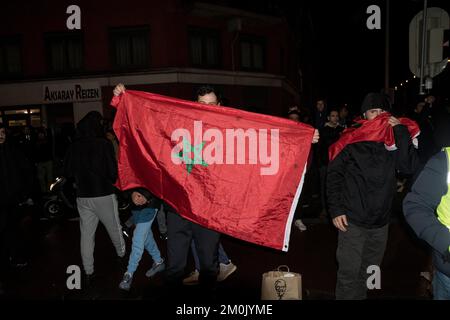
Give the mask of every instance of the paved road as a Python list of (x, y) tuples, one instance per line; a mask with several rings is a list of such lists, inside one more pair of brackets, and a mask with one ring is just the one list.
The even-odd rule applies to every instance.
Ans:
[[(96, 242), (95, 254), (96, 272), (99, 276), (95, 292), (87, 294), (76, 290), (67, 290), (66, 285), (66, 268), (71, 265), (82, 265), (79, 250), (79, 227), (77, 221), (64, 221), (57, 223), (46, 221), (39, 221), (35, 226), (30, 245), (32, 256), (29, 266), (15, 271), (10, 281), (13, 299), (64, 300), (87, 299), (142, 299), (157, 300), (161, 290), (162, 281), (160, 277), (150, 280), (143, 276), (152, 263), (150, 257), (145, 253), (135, 277), (133, 290), (126, 294), (117, 288), (123, 272), (114, 262), (115, 252), (104, 228), (99, 225)], [(261, 277), (264, 272), (274, 269), (280, 265), (288, 265), (291, 270), (302, 274), (304, 298), (310, 300), (328, 300), (334, 298), (333, 294), (336, 278), (336, 265), (335, 256), (337, 233), (334, 227), (327, 221), (321, 222), (313, 218), (318, 206), (311, 205), (306, 208), (298, 207), (303, 213), (308, 229), (302, 232), (295, 227), (292, 229), (289, 252), (286, 253), (262, 247), (224, 236), (222, 242), (231, 259), (238, 267), (237, 271), (219, 285), (218, 295), (220, 300), (249, 301), (258, 301), (260, 296)], [(400, 211), (400, 198), (394, 206), (395, 214), (391, 224), (388, 246), (381, 269), (381, 289), (370, 291), (369, 299), (426, 299), (418, 294), (420, 277), (419, 272), (424, 270), (427, 259), (426, 246), (417, 241), (403, 221)], [(198, 286), (185, 287), (186, 299), (196, 301), (198, 294)], [(165, 242), (158, 239), (161, 251), (165, 253)], [(189, 266), (194, 265), (190, 259)]]

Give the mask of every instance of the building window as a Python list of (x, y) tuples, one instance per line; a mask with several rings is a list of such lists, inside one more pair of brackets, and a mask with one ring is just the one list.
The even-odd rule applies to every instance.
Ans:
[(0, 75), (2, 78), (7, 77), (12, 77), (21, 75), (22, 71), (22, 63), (21, 46), (21, 42), (20, 37), (2, 37), (0, 40)]
[(145, 68), (149, 66), (149, 27), (138, 27), (136, 28), (126, 28), (114, 29), (110, 31), (112, 52), (112, 63), (114, 68), (122, 69), (129, 68)]
[(195, 28), (191, 28), (189, 31), (189, 36), (190, 54), (191, 64), (194, 66), (210, 68), (219, 67), (220, 65), (220, 53), (219, 46), (220, 48), (219, 34), (217, 31), (205, 29)]
[(250, 70), (261, 71), (265, 69), (265, 42), (263, 38), (246, 36), (242, 36), (240, 42), (240, 48), (241, 68), (244, 70)]
[(83, 37), (81, 33), (77, 32), (71, 32), (69, 33), (46, 34), (45, 38), (47, 57), (47, 63), (49, 72), (54, 73), (72, 73), (81, 71), (83, 66)]

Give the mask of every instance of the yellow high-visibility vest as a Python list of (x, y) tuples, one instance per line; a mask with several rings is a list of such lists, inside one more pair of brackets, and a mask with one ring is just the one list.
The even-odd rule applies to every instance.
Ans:
[(437, 213), (438, 219), (439, 221), (450, 229), (450, 147), (448, 147), (443, 149), (446, 153), (448, 166), (447, 169), (447, 184), (448, 188), (447, 193), (443, 195), (439, 204), (437, 208)]

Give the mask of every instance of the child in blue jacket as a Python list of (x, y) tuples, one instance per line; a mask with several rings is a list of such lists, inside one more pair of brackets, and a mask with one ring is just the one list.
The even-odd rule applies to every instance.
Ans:
[(124, 274), (123, 278), (118, 287), (123, 290), (130, 290), (134, 272), (135, 272), (142, 257), (145, 248), (154, 260), (152, 267), (146, 272), (146, 276), (150, 278), (151, 277), (165, 269), (165, 263), (161, 255), (157, 245), (154, 239), (151, 227), (161, 203), (160, 200), (155, 197), (145, 188), (137, 188), (126, 192), (131, 195), (132, 207), (132, 213), (134, 222), (136, 226), (133, 234), (132, 247), (129, 259), (127, 270)]

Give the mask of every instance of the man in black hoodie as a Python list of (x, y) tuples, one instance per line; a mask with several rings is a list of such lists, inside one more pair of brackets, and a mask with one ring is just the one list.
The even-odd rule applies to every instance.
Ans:
[[(365, 299), (367, 295), (366, 280), (368, 276), (367, 269), (370, 265), (380, 266), (383, 258), (388, 236), (388, 224), (392, 201), (396, 191), (396, 171), (398, 170), (406, 174), (412, 174), (417, 164), (417, 156), (408, 131), (395, 117), (390, 117), (388, 122), (393, 128), (397, 150), (388, 152), (383, 142), (365, 141), (353, 143), (346, 145), (336, 158), (329, 163), (327, 175), (327, 190), (329, 213), (335, 226), (339, 230), (337, 254), (338, 268), (336, 291), (336, 299)], [(361, 113), (365, 119), (370, 121), (391, 108), (386, 96), (376, 93), (369, 93), (362, 102)]]
[(114, 192), (114, 184), (117, 178), (117, 164), (112, 144), (104, 136), (101, 113), (95, 111), (91, 111), (77, 123), (77, 136), (75, 141), (68, 150), (64, 162), (64, 174), (66, 178), (74, 178), (76, 186), (77, 200), (77, 206), (80, 217), (81, 245), (81, 255), (88, 284), (94, 273), (94, 257), (95, 233), (99, 220), (103, 223), (113, 243), (118, 257), (123, 258), (125, 254), (125, 244), (119, 218), (117, 198)]

